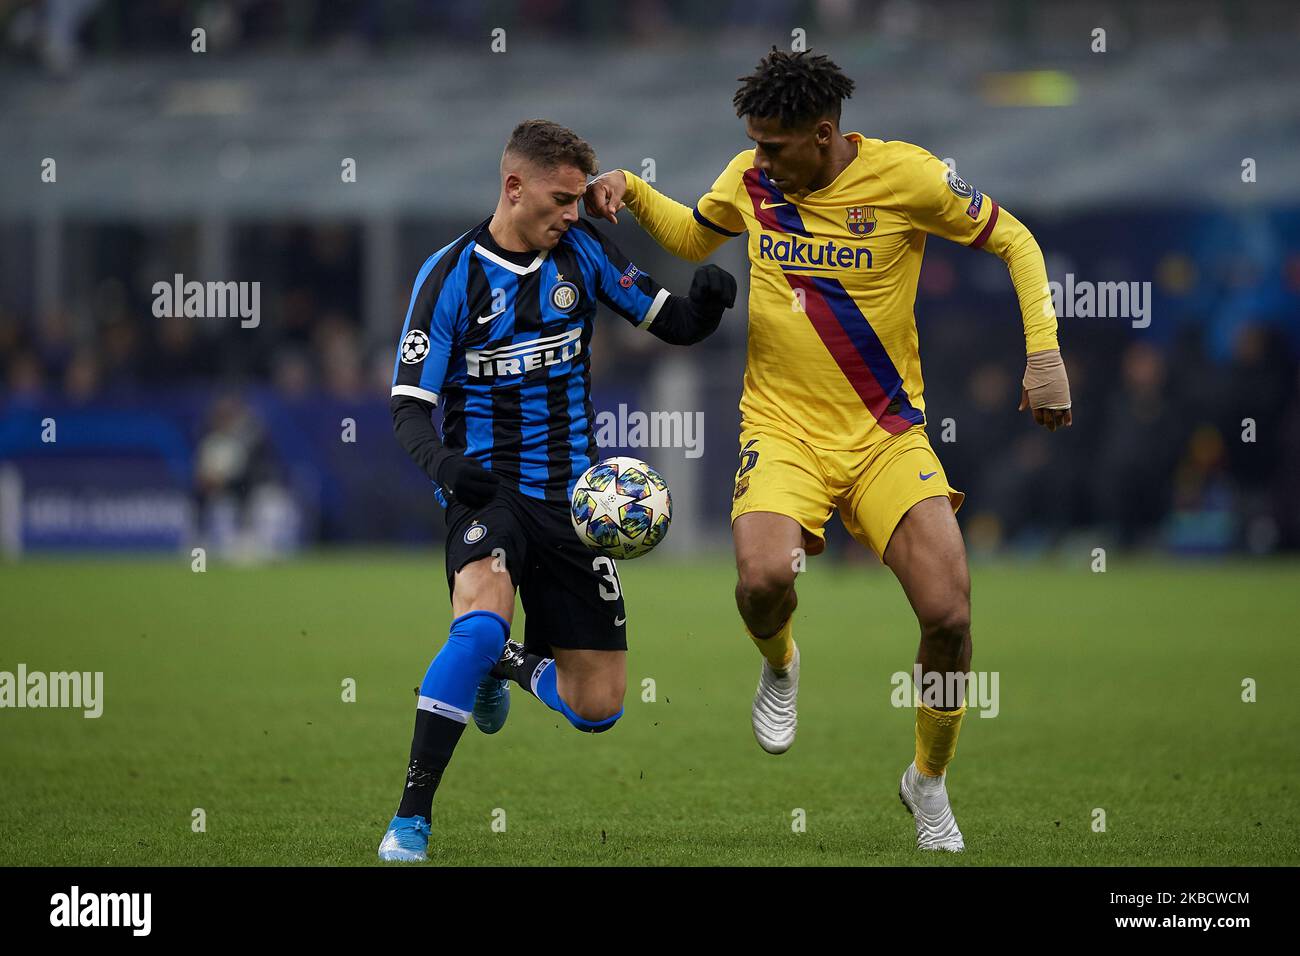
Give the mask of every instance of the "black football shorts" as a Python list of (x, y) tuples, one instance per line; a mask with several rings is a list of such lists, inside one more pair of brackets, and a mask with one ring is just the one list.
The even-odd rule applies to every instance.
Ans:
[(586, 547), (573, 529), (567, 504), (535, 499), (502, 486), (491, 503), (476, 510), (454, 501), (447, 508), (446, 567), (449, 591), (454, 591), (455, 573), (476, 559), (489, 558), (499, 561), (519, 592), (525, 619), (525, 646), (529, 652), (549, 656), (550, 648), (575, 649), (626, 650), (626, 616), (620, 580), (614, 560)]

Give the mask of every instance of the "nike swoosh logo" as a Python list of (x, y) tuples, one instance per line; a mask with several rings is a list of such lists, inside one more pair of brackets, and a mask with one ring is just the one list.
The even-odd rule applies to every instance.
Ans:
[(765, 210), (782, 206), (788, 205), (788, 202), (770, 203), (766, 200), (763, 200), (760, 204), (761, 209)]
[(615, 622), (615, 626), (621, 626), (626, 622), (626, 617), (616, 617)]
[(925, 481), (933, 477), (937, 472), (937, 471), (927, 474), (918, 472), (920, 480)]
[(491, 321), (503, 313), (506, 309), (502, 309), (497, 312), (484, 316), (477, 317), (478, 324), (483, 324)]

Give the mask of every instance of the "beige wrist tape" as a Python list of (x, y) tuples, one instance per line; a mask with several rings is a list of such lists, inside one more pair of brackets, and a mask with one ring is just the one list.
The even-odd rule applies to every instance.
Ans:
[(1072, 407), (1066, 370), (1059, 349), (1053, 349), (1028, 355), (1023, 387), (1027, 390), (1031, 408), (1066, 409)]

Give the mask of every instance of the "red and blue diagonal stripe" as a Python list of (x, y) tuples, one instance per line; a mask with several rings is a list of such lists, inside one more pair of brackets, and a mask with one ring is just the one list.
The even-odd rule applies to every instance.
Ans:
[[(786, 272), (785, 276), (791, 287), (804, 292), (804, 310), (817, 333), (848, 381), (881, 427), (891, 434), (898, 434), (917, 424), (924, 424), (924, 415), (910, 403), (901, 377), (876, 333), (840, 281), (833, 278)], [(752, 167), (744, 173), (743, 180), (753, 205), (755, 217), (764, 229), (812, 238), (796, 208), (757, 167)], [(890, 412), (888, 407), (896, 401), (898, 410)], [(772, 208), (762, 208), (765, 201), (774, 204)]]
[[(899, 434), (913, 425), (925, 423), (923, 413), (912, 405), (903, 386), (902, 379), (879, 338), (839, 280), (827, 277), (787, 273), (786, 278), (792, 287), (804, 292), (804, 310), (817, 333), (848, 381), (881, 427), (890, 434)], [(897, 411), (889, 412), (889, 405), (898, 401)]]
[[(755, 216), (764, 229), (797, 235), (811, 239), (811, 234), (805, 228), (801, 218), (793, 202), (789, 201), (761, 170), (752, 166), (743, 174), (743, 181), (752, 202)], [(764, 201), (775, 204), (774, 208), (763, 208)]]

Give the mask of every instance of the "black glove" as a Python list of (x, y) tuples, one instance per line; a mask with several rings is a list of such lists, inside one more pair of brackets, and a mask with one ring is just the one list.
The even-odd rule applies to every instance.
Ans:
[(734, 306), (737, 289), (736, 281), (733, 276), (718, 266), (710, 264), (701, 267), (695, 272), (688, 298), (697, 317), (709, 323), (711, 329), (716, 327), (724, 311)]
[(438, 468), (437, 481), (444, 489), (448, 489), (459, 502), (473, 509), (481, 508), (493, 500), (500, 478), (475, 460), (460, 454), (455, 454), (445, 460)]

